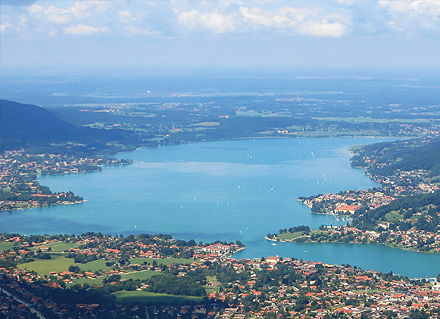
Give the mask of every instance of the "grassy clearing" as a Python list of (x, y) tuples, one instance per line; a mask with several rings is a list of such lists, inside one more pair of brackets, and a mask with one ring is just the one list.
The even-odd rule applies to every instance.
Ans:
[[(302, 231), (300, 232), (288, 233), (278, 234), (278, 238), (281, 240), (289, 240), (300, 237), (306, 234)], [(316, 234), (323, 234), (328, 233), (328, 231), (312, 230), (311, 230), (309, 235)]]
[(39, 276), (48, 275), (52, 271), (59, 272), (63, 271), (68, 270), (69, 266), (74, 265), (74, 260), (63, 256), (55, 255), (51, 255), (53, 259), (38, 259), (32, 262), (17, 265), (19, 268), (37, 272)]
[(217, 292), (218, 294), (219, 290), (219, 287), (208, 287), (204, 286), (207, 294), (209, 294), (213, 292)]
[(218, 282), (217, 278), (215, 277), (217, 276), (206, 276), (206, 281), (209, 282)]
[[(131, 264), (137, 264), (141, 265), (145, 262), (152, 264), (154, 260), (159, 265), (163, 264), (167, 265), (179, 263), (180, 264), (188, 264), (196, 261), (192, 259), (172, 258), (161, 259), (145, 258), (133, 258), (129, 260)], [(104, 271), (108, 271), (112, 270), (112, 266), (106, 266), (106, 262), (117, 262), (117, 260), (105, 260), (99, 259), (101, 260), (97, 260), (84, 264), (75, 264), (83, 270), (88, 271), (94, 272), (100, 270)]]
[(48, 246), (52, 248), (52, 252), (62, 252), (67, 251), (71, 248), (76, 248), (80, 246), (79, 244), (60, 242), (59, 243), (55, 243)]
[[(58, 242), (56, 243), (52, 243), (47, 245), (43, 245), (46, 247), (50, 247), (52, 249), (51, 252), (56, 253), (60, 253), (66, 251), (67, 251), (71, 248), (75, 248), (79, 247), (79, 244), (69, 243), (62, 242)], [(39, 246), (31, 248), (34, 250), (36, 250), (40, 247)]]
[(12, 242), (0, 242), (0, 251), (3, 251), (12, 250), (14, 246), (14, 243)]
[(164, 294), (147, 292), (143, 291), (119, 291), (114, 293), (113, 293), (119, 301), (139, 302), (148, 303), (176, 303), (197, 302), (201, 302), (203, 298), (202, 297), (184, 296), (180, 296)]
[(68, 270), (69, 266), (74, 265), (79, 267), (83, 271), (89, 271), (94, 272), (98, 270), (107, 271), (112, 270), (112, 268), (105, 265), (107, 261), (103, 260), (98, 260), (94, 261), (84, 264), (78, 263), (74, 263), (73, 259), (62, 256), (55, 254), (51, 254), (52, 259), (47, 260), (43, 260), (39, 259), (32, 262), (19, 265), (20, 269), (26, 269), (36, 271), (39, 275), (43, 275), (47, 274), (52, 271), (60, 272), (63, 271)]
[(403, 216), (395, 212), (390, 212), (389, 214), (388, 212), (385, 216), (386, 221), (391, 222), (398, 222), (400, 218), (401, 220), (403, 217)]
[[(214, 287), (204, 286), (207, 293), (208, 294), (214, 292), (219, 292), (219, 287)], [(213, 282), (219, 283), (217, 282), (219, 282), (216, 277), (217, 276), (206, 276), (206, 280), (208, 283)]]
[(281, 240), (288, 240), (292, 239), (297, 238), (304, 235), (304, 233), (302, 230), (301, 232), (287, 233), (278, 234), (278, 238)]
[(76, 265), (79, 266), (81, 270), (86, 271), (97, 272), (95, 271), (101, 270), (105, 272), (106, 271), (108, 271), (113, 270), (111, 266), (110, 267), (106, 266), (106, 263), (109, 262), (114, 262), (117, 260), (108, 260), (110, 261), (100, 259), (88, 263), (82, 264), (79, 263), (74, 265)]
[(130, 272), (132, 273), (121, 274), (121, 279), (131, 279), (135, 280), (137, 279), (141, 280), (148, 279), (155, 275), (159, 274), (158, 272), (147, 270), (148, 271)]

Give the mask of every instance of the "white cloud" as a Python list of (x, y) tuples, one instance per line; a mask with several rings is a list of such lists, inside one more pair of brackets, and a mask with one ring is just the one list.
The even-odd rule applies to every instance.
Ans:
[(295, 25), (304, 21), (315, 13), (311, 10), (306, 8), (298, 8), (290, 7), (286, 6), (277, 11), (273, 18), (277, 23), (278, 28), (284, 28)]
[(245, 22), (249, 22), (254, 25), (262, 25), (266, 27), (270, 27), (274, 25), (275, 21), (273, 15), (274, 14), (270, 11), (263, 12), (262, 8), (256, 7), (250, 9), (245, 7), (240, 7), (239, 10), (243, 16)]
[(382, 6), (388, 7), (392, 13), (416, 13), (421, 15), (430, 16), (440, 16), (440, 1), (436, 0), (422, 0), (424, 1), (419, 0), (413, 1), (415, 0), (400, 0), (396, 1), (388, 0), (379, 0), (379, 4)]
[(287, 36), (306, 35), (317, 37), (341, 37), (350, 34), (378, 34), (386, 32), (412, 33), (436, 30), (440, 33), (440, 0), (327, 0), (323, 1), (311, 0), (199, 0), (154, 1), (140, 0), (77, 0), (73, 1), (41, 0), (27, 6), (23, 19), (19, 20), (19, 15), (3, 21), (9, 21), (21, 32), (45, 35), (53, 34), (55, 29), (62, 33), (71, 32), (80, 26), (100, 25), (101, 28), (77, 31), (85, 34), (102, 32), (103, 28), (111, 29), (115, 34), (126, 35), (175, 36), (186, 30), (187, 35), (204, 31), (220, 34), (263, 32), (267, 34), (283, 34)]
[(64, 24), (68, 22), (73, 19), (83, 19), (91, 17), (93, 13), (97, 12), (99, 13), (105, 11), (107, 8), (105, 1), (91, 0), (85, 1), (76, 1), (73, 6), (67, 8), (58, 7), (54, 5), (49, 6), (48, 8), (43, 10), (42, 6), (35, 4), (28, 7), (27, 10), (30, 16), (47, 21), (53, 23), (60, 24)]
[(93, 0), (89, 0), (85, 1), (76, 1), (74, 5), (73, 6), (69, 8), (69, 12), (71, 13), (78, 18), (83, 18), (90, 17), (91, 15), (90, 9), (94, 8), (95, 9), (99, 12), (105, 11), (107, 8), (106, 2), (105, 1)]
[(234, 19), (232, 15), (225, 15), (214, 12), (210, 12), (212, 13), (207, 13), (203, 14), (200, 16), (200, 20), (202, 24), (205, 28), (208, 28), (213, 30), (217, 33), (221, 33), (230, 32), (235, 30), (235, 26)]
[(321, 37), (341, 37), (345, 34), (347, 27), (339, 22), (333, 23), (325, 19), (320, 22), (310, 21), (304, 23), (299, 26), (299, 32), (304, 34), (316, 36)]
[(13, 26), (9, 23), (7, 22), (4, 24), (0, 24), (0, 31), (1, 33), (5, 32), (7, 28), (11, 27)]
[(90, 35), (96, 33), (109, 31), (110, 30), (106, 27), (97, 28), (92, 26), (88, 26), (81, 23), (75, 26), (70, 27), (66, 27), (63, 29), (63, 33), (67, 34), (82, 35)]
[(191, 29), (196, 27), (199, 22), (199, 20), (200, 12), (196, 10), (194, 10), (187, 12), (183, 12), (179, 14), (178, 18), (178, 22), (185, 27)]
[(229, 7), (230, 5), (234, 3), (239, 5), (243, 5), (243, 2), (240, 0), (219, 0), (221, 7), (225, 9)]
[(179, 24), (180, 24), (188, 29), (194, 29), (200, 27), (214, 31), (216, 33), (224, 33), (234, 31), (236, 28), (233, 15), (226, 15), (222, 14), (217, 11), (214, 11), (206, 13), (201, 13), (197, 10), (192, 10), (188, 12), (183, 12), (179, 14), (178, 19)]
[(323, 15), (320, 9), (297, 8), (285, 6), (275, 12), (269, 11), (264, 11), (259, 7), (255, 7), (250, 9), (245, 7), (240, 7), (239, 10), (243, 17), (244, 22), (253, 27), (261, 27), (286, 30), (295, 33), (324, 37), (340, 37), (346, 34), (349, 26), (352, 24), (350, 19), (341, 14)]
[(34, 4), (30, 6), (27, 9), (27, 11), (30, 13), (28, 14), (34, 15), (39, 13), (43, 11), (41, 6), (37, 5), (38, 4)]
[(131, 12), (128, 10), (123, 10), (125, 11), (120, 11), (118, 12), (118, 16), (121, 18), (131, 18)]
[(379, 0), (378, 2), (380, 6), (385, 8), (388, 10), (388, 14), (391, 15), (391, 19), (388, 24), (390, 29), (411, 34), (415, 34), (419, 32), (440, 32), (440, 27), (439, 23), (440, 15), (440, 1), (436, 0), (401, 0), (397, 1), (385, 0)]
[(137, 13), (137, 16), (135, 16), (129, 11), (131, 10), (122, 10), (124, 11), (119, 11), (118, 14), (120, 21), (125, 24), (130, 24), (140, 20), (141, 16), (141, 13)]

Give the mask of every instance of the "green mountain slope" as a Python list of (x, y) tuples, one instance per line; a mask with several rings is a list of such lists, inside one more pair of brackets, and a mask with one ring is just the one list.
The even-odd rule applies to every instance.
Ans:
[(103, 130), (80, 127), (74, 125), (59, 118), (43, 108), (35, 105), (23, 104), (6, 100), (0, 100), (0, 151), (7, 149), (28, 145), (46, 145), (49, 143), (63, 143), (70, 142), (83, 144), (87, 150), (101, 150), (108, 147), (108, 144), (120, 144), (136, 146), (139, 142), (137, 136), (133, 133), (116, 129), (112, 130)]

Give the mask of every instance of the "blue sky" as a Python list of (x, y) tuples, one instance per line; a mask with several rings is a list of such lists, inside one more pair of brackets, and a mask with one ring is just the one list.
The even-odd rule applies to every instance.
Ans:
[(135, 69), (162, 68), (241, 68), (270, 70), (319, 69), (421, 69), (440, 70), (440, 0), (309, 0), (305, 1), (261, 0), (174, 0), (148, 1), (144, 0), (106, 1), (92, 0), (80, 1), (1, 0), (0, 41), (1, 65), (3, 70), (80, 70), (123, 68)]

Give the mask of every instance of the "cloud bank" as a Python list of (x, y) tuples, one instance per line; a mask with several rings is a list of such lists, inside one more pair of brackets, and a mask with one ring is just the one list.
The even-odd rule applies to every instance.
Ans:
[[(74, 1), (20, 1), (21, 7), (13, 7), (14, 1), (2, 1), (2, 25), (1, 32), (15, 32), (39, 34), (62, 34), (88, 35), (111, 30), (113, 34), (123, 36), (181, 36), (193, 34), (217, 35), (234, 34), (251, 34), (263, 31), (276, 34), (283, 33), (290, 36), (304, 36), (338, 38), (358, 33), (367, 34), (392, 33), (435, 36), (440, 34), (440, 0), (378, 0), (364, 1), (360, 0), (296, 1), (223, 0), (195, 2), (190, 0), (170, 1), (129, 1), (79, 0), (75, 2)], [(27, 21), (24, 28), (23, 20)]]

